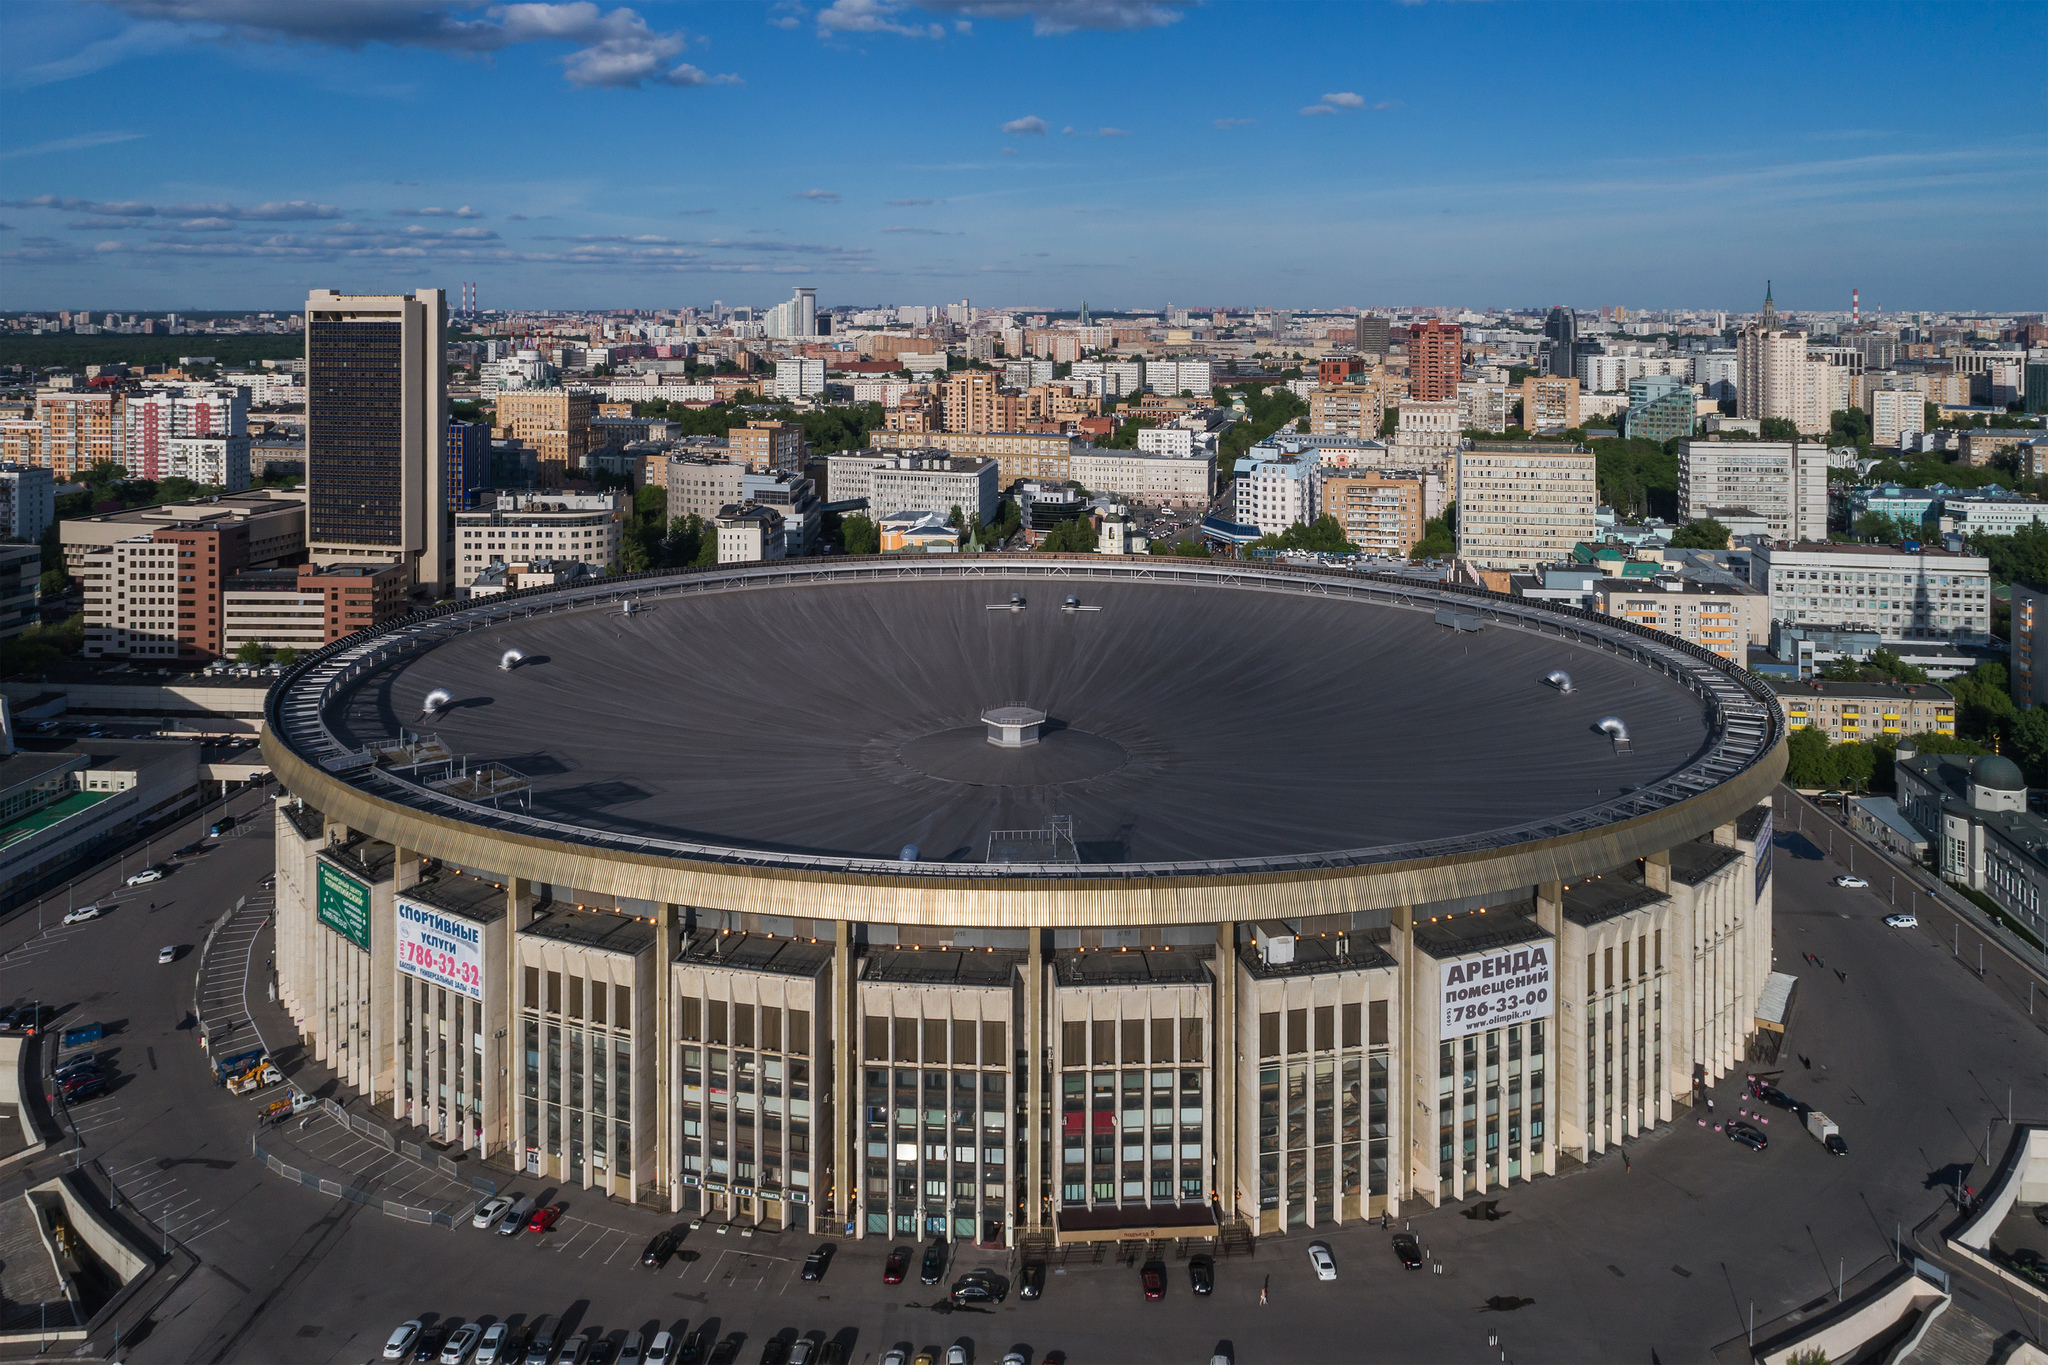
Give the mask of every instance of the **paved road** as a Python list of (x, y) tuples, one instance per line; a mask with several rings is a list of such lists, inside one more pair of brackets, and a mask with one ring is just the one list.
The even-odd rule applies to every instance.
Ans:
[[(187, 1022), (196, 961), (158, 969), (154, 948), (172, 939), (189, 944), (269, 870), (269, 828), (261, 823), (79, 933), (59, 937), (18, 920), (0, 929), (0, 998), (28, 998), (27, 983), (110, 1022), (123, 1080), (106, 1102), (77, 1111), (89, 1147), (135, 1206), (188, 1244), (204, 1263), (161, 1307), (133, 1361), (351, 1361), (367, 1359), (398, 1320), (567, 1315), (577, 1331), (701, 1325), (747, 1335), (746, 1362), (766, 1337), (793, 1331), (848, 1335), (857, 1365), (901, 1342), (935, 1346), (970, 1337), (977, 1362), (993, 1362), (1014, 1344), (1094, 1360), (1199, 1361), (1225, 1341), (1237, 1361), (1463, 1361), (1704, 1360), (1744, 1330), (1752, 1300), (1760, 1326), (1827, 1297), (1835, 1280), (1891, 1255), (1892, 1238), (1941, 1212), (1951, 1180), (1982, 1184), (1987, 1150), (2002, 1151), (2008, 1102), (2022, 1119), (2048, 1119), (2048, 1018), (2029, 1019), (2013, 995), (1952, 954), (1947, 924), (1891, 931), (1880, 895), (1830, 886), (1839, 866), (1800, 832), (1780, 836), (1777, 866), (1778, 966), (1802, 975), (1784, 1087), (1838, 1119), (1853, 1154), (1836, 1160), (1787, 1121), (1772, 1124), (1770, 1150), (1752, 1154), (1687, 1119), (1577, 1174), (1510, 1190), (1501, 1222), (1476, 1224), (1449, 1207), (1413, 1220), (1442, 1275), (1403, 1271), (1376, 1226), (1328, 1233), (1341, 1278), (1321, 1285), (1308, 1272), (1303, 1235), (1262, 1241), (1255, 1257), (1222, 1262), (1214, 1297), (1195, 1299), (1177, 1263), (1165, 1303), (1144, 1303), (1133, 1271), (1108, 1263), (1052, 1275), (1044, 1300), (947, 1315), (932, 1313), (933, 1290), (880, 1285), (881, 1243), (845, 1244), (822, 1284), (797, 1278), (807, 1240), (691, 1233), (683, 1257), (656, 1271), (637, 1266), (639, 1247), (667, 1218), (573, 1191), (557, 1232), (512, 1238), (409, 1224), (284, 1183), (248, 1159), (253, 1104), (213, 1088)], [(2038, 1331), (2033, 1311), (1996, 1286), (1964, 1276), (1958, 1302), (1996, 1327)], [(954, 1267), (1009, 1265), (1003, 1254), (962, 1250)], [(1732, 1081), (1716, 1093), (1722, 1114), (1740, 1102)], [(1485, 1309), (1501, 1296), (1528, 1301), (1511, 1313)], [(521, 1181), (516, 1191), (556, 1197), (552, 1188)], [(248, 941), (260, 984), (262, 940)]]

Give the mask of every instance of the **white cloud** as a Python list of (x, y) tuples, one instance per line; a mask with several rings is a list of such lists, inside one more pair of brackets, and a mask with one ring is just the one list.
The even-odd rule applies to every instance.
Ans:
[(1034, 115), (1012, 120), (1002, 125), (1001, 131), (1008, 135), (1026, 135), (1045, 136), (1049, 129), (1049, 124), (1043, 119)]
[(1178, 22), (1193, 0), (917, 0), (922, 9), (1001, 21), (1030, 18), (1037, 36), (1055, 36), (1079, 30), (1114, 31), (1164, 27)]
[(482, 55), (529, 43), (568, 44), (576, 48), (562, 59), (567, 80), (578, 88), (637, 88), (649, 84), (679, 87), (738, 82), (733, 76), (712, 77), (688, 63), (669, 65), (688, 43), (686, 33), (654, 30), (637, 11), (623, 6), (606, 11), (590, 0), (567, 3), (519, 3), (491, 6), (478, 18), (469, 0), (433, 4), (420, 0), (307, 0), (281, 5), (269, 0), (104, 0), (129, 16), (159, 26), (181, 27), (197, 37), (231, 41), (288, 41), (351, 49), (377, 44)]
[(80, 150), (143, 138), (146, 133), (110, 131), (106, 132), (79, 134), (0, 152), (0, 161), (36, 155)]
[(1254, 124), (1257, 120), (1249, 118), (1218, 118), (1213, 121), (1214, 128), (1220, 131), (1227, 131), (1235, 128)]
[(889, 206), (897, 207), (930, 206), (937, 202), (931, 198), (902, 198), (893, 200), (887, 202)]
[(1333, 115), (1338, 112), (1336, 108), (1327, 104), (1316, 104), (1300, 108), (1299, 115), (1311, 117)]
[(896, 0), (833, 0), (832, 4), (817, 14), (820, 36), (851, 33), (862, 34), (884, 33), (913, 38), (944, 38), (943, 25), (904, 22), (896, 17), (906, 6)]
[(433, 206), (417, 208), (405, 207), (394, 208), (388, 211), (390, 216), (401, 217), (474, 219), (484, 217), (482, 213), (467, 205), (454, 209)]
[(839, 203), (842, 195), (835, 191), (820, 189), (811, 189), (790, 195), (792, 199), (804, 200), (820, 203)]
[(199, 203), (162, 206), (160, 212), (167, 216), (214, 216), (246, 221), (298, 221), (341, 218), (343, 210), (337, 206), (300, 200), (243, 206), (221, 203)]
[(1321, 98), (1322, 103), (1343, 108), (1363, 108), (1365, 101), (1362, 96), (1352, 92), (1325, 93)]

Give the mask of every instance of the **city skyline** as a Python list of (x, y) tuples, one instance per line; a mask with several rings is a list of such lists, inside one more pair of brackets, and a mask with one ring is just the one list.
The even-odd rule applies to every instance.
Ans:
[[(2038, 95), (2000, 76), (2045, 41), (2018, 6), (1942, 11), (1943, 80), (1887, 86), (1879, 103), (1774, 66), (1771, 54), (1830, 51), (1833, 71), (1902, 71), (1913, 60), (1930, 11), (1797, 8), (1611, 7), (1197, 6), (1132, 0), (841, 0), (818, 6), (367, 4), (320, 12), (223, 0), (13, 5), (0, 19), (16, 55), (0, 176), (0, 309), (288, 309), (311, 288), (390, 294), (475, 280), (485, 308), (600, 308), (779, 302), (797, 284), (817, 287), (820, 306), (955, 299), (1060, 307), (1399, 305), (1754, 309), (1768, 277), (1787, 311), (1843, 311), (1859, 286), (1865, 311), (2038, 310), (2045, 148), (2037, 127)], [(1678, 55), (1699, 82), (1632, 82)]]

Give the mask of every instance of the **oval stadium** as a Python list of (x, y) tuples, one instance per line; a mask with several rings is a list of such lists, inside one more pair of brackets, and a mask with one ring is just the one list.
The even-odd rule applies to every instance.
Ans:
[(493, 1154), (544, 1178), (739, 1225), (1015, 1245), (1317, 1228), (1557, 1174), (1673, 1116), (1752, 1047), (1771, 945), (1769, 792), (1784, 768), (1781, 713), (1756, 679), (1707, 652), (1606, 616), (1394, 576), (1176, 559), (990, 555), (752, 563), (474, 599), (356, 634), (298, 663), (270, 694), (264, 749), (277, 778), (279, 987), (313, 1054), (431, 1140)]

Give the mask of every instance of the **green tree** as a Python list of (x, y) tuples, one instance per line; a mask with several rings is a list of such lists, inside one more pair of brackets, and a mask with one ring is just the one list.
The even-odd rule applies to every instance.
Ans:
[(1974, 535), (1970, 538), (1971, 550), (1989, 558), (1991, 576), (1999, 583), (2020, 582), (2048, 586), (2048, 527), (2037, 522), (2024, 525), (2010, 536)]
[(871, 555), (879, 552), (879, 530), (874, 521), (865, 515), (856, 513), (842, 517), (841, 523), (845, 552), (850, 555)]
[(2048, 707), (2037, 706), (2019, 713), (2012, 719), (2010, 756), (2019, 764), (2031, 785), (2048, 785)]
[(1097, 550), (1098, 532), (1091, 517), (1084, 515), (1056, 526), (1040, 541), (1039, 550), (1047, 552), (1087, 553)]
[(2004, 664), (1996, 662), (1984, 662), (1971, 671), (1943, 684), (1957, 701), (1957, 735), (1989, 744), (2001, 741), (2008, 733), (2019, 712), (2010, 695), (2009, 675)]
[(1384, 410), (1378, 433), (1382, 438), (1395, 435), (1398, 429), (1399, 411), (1398, 406), (1388, 406)]
[(1358, 547), (1345, 538), (1341, 525), (1333, 515), (1325, 513), (1312, 523), (1293, 523), (1281, 534), (1263, 536), (1252, 545), (1255, 550), (1302, 550), (1329, 553), (1358, 553)]
[(1790, 419), (1766, 417), (1760, 420), (1759, 438), (1766, 441), (1796, 441), (1801, 438), (1796, 424)]
[(281, 667), (288, 667), (295, 664), (299, 658), (299, 651), (291, 646), (282, 646), (277, 649), (273, 655), (272, 662)]
[(1788, 759), (1785, 777), (1787, 784), (1799, 789), (1818, 789), (1830, 786), (1828, 778), (1829, 743), (1824, 733), (1812, 727), (1802, 727), (1793, 731), (1787, 742)]
[(244, 641), (236, 652), (235, 657), (238, 662), (247, 665), (261, 665), (266, 661), (267, 651), (264, 645), (254, 640)]
[(1900, 655), (1893, 651), (1878, 649), (1873, 652), (1867, 662), (1868, 669), (1875, 671), (1887, 681), (1903, 684), (1927, 684), (1930, 680), (1926, 669), (1906, 663)]
[(1709, 518), (1691, 522), (1674, 533), (1670, 545), (1673, 549), (1696, 549), (1721, 550), (1730, 548), (1732, 542), (1730, 530), (1717, 520)]
[(1845, 409), (1831, 412), (1829, 440), (1830, 445), (1855, 445), (1860, 452), (1868, 452), (1872, 433), (1869, 415), (1860, 408)]
[(649, 484), (636, 491), (633, 497), (634, 515), (642, 525), (662, 526), (666, 510), (666, 491), (664, 486)]
[(62, 567), (45, 570), (40, 577), (40, 592), (43, 598), (52, 598), (63, 592), (69, 585), (69, 577)]
[(654, 567), (653, 556), (650, 551), (642, 528), (635, 527), (622, 537), (621, 548), (621, 568), (626, 573), (642, 572)]
[(1207, 545), (1197, 540), (1183, 539), (1176, 542), (1172, 548), (1172, 554), (1177, 557), (1207, 559), (1213, 557), (1211, 551)]
[(1675, 446), (1669, 450), (1661, 443), (1642, 439), (1600, 438), (1586, 443), (1596, 458), (1596, 480), (1601, 499), (1629, 521), (1648, 516), (1671, 518), (1677, 515), (1678, 467)]

